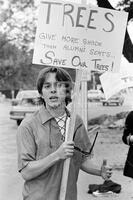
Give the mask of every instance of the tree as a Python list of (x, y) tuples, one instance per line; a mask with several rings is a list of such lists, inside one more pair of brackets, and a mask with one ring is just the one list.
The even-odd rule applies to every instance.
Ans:
[(35, 85), (35, 81), (38, 71), (39, 70), (34, 70), (36, 69), (32, 67), (31, 58), (32, 60), (32, 51), (27, 54), (26, 52), (19, 49), (13, 43), (12, 45), (6, 36), (7, 35), (0, 34), (0, 78), (0, 89), (16, 89), (25, 88), (25, 89), (29, 88), (33, 89), (33, 88)]
[(5, 7), (1, 8), (0, 17), (0, 31), (5, 34), (6, 34), (7, 38), (19, 48), (24, 50), (25, 51), (30, 51), (32, 48), (33, 50), (33, 44), (35, 36), (36, 25), (37, 17), (37, 5), (33, 2), (37, 2), (33, 0), (26, 0), (28, 1), (22, 0), (18, 0), (20, 1), (14, 0), (9, 0), (8, 3), (7, 7)]

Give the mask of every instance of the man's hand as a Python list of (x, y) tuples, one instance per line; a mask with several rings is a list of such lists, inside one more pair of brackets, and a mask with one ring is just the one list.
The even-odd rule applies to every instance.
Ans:
[(104, 180), (106, 180), (110, 179), (110, 178), (112, 175), (112, 168), (108, 166), (103, 162), (102, 166), (101, 167), (101, 175)]
[(74, 150), (74, 142), (72, 141), (69, 141), (62, 143), (62, 145), (58, 148), (56, 152), (58, 155), (59, 159), (66, 159), (73, 156)]

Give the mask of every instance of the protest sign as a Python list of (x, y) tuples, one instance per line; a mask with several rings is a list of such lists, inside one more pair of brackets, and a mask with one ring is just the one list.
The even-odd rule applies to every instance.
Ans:
[(120, 68), (120, 72), (119, 73), (115, 73), (107, 72), (103, 73), (100, 77), (100, 79), (104, 92), (106, 100), (107, 99), (108, 99), (115, 94), (119, 92), (123, 89), (130, 88), (128, 87), (133, 87), (133, 63), (126, 64), (124, 68)]
[(88, 5), (77, 4), (68, 2), (58, 1), (42, 1), (40, 5), (37, 29), (34, 48), (33, 63), (36, 64), (49, 65), (63, 67), (67, 67), (76, 69), (80, 68), (85, 69), (103, 71), (110, 71), (114, 72), (119, 71), (120, 61), (121, 57), (128, 14), (125, 12), (102, 8), (96, 7), (91, 7)]
[(118, 73), (107, 72), (103, 73), (100, 77), (101, 84), (103, 89), (106, 100), (108, 99), (115, 94), (119, 92), (122, 88), (122, 81), (120, 77), (120, 74)]

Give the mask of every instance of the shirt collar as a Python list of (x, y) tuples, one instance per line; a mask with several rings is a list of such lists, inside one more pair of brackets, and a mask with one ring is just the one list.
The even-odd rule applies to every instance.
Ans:
[[(52, 119), (53, 118), (54, 118), (48, 111), (45, 107), (46, 106), (41, 106), (40, 110), (39, 111), (40, 117), (42, 124), (43, 124)], [(65, 108), (67, 116), (70, 117), (70, 113), (67, 108)]]
[(39, 111), (40, 117), (42, 124), (46, 123), (48, 121), (53, 118), (53, 117), (47, 110), (44, 105), (42, 106), (41, 107)]

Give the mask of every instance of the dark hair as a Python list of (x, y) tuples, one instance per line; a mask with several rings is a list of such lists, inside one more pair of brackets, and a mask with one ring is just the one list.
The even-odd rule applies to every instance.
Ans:
[[(41, 93), (42, 95), (42, 91), (43, 85), (46, 80), (47, 74), (51, 73), (55, 73), (56, 75), (56, 80), (60, 82), (62, 81), (65, 82), (66, 92), (66, 97), (65, 101), (67, 106), (68, 104), (68, 103), (72, 101), (71, 98), (72, 83), (72, 79), (68, 72), (62, 68), (56, 67), (50, 67), (52, 66), (44, 68), (40, 71), (37, 79), (37, 89), (40, 95)], [(44, 103), (45, 106), (45, 101), (40, 96), (40, 100)]]

